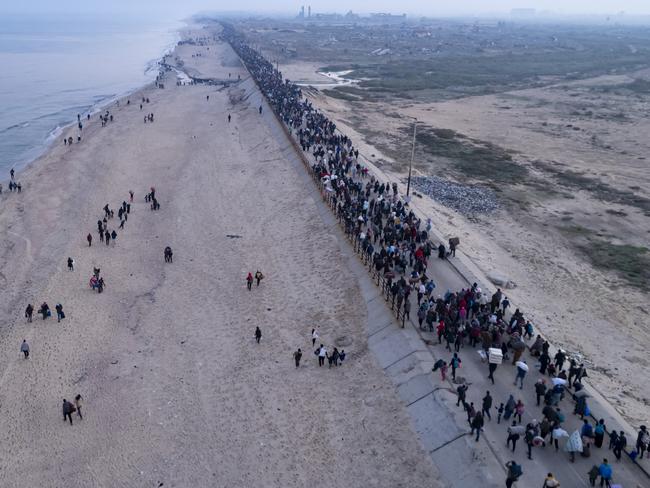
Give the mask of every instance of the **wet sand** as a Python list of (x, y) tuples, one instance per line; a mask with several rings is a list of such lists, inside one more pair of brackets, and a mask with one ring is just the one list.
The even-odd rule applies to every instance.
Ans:
[[(259, 93), (242, 97), (241, 87), (175, 86), (173, 76), (162, 91), (153, 87), (130, 97), (132, 104), (110, 108), (116, 120), (102, 129), (96, 117), (85, 126), (82, 144), (55, 146), (20, 175), (24, 193), (3, 195), (0, 210), (0, 305), (2, 352), (0, 356), (0, 400), (1, 486), (182, 486), (303, 487), (315, 482), (365, 486), (436, 486), (437, 473), (410, 426), (408, 418), (390, 383), (367, 349), (365, 303), (338, 250), (335, 235), (318, 221), (312, 188), (304, 186), (282, 156), (287, 147), (275, 141), (257, 112)], [(96, 223), (106, 202), (116, 209), (131, 189), (136, 193), (130, 216), (115, 245), (107, 247), (97, 240)], [(316, 326), (325, 345), (344, 343), (349, 356), (341, 368), (318, 368), (309, 336)], [(58, 324), (54, 318), (27, 323), (21, 314), (29, 301), (37, 308), (44, 301), (63, 304), (67, 318)], [(62, 422), (61, 398), (72, 399), (77, 392), (85, 397), (83, 421), (74, 416), (74, 426)], [(100, 267), (108, 288), (101, 295), (90, 290), (87, 283), (94, 267)], [(260, 268), (267, 278), (249, 293), (244, 282), (246, 273)], [(150, 186), (154, 186), (162, 209), (153, 213), (143, 199)], [(296, 370), (291, 355), (298, 346), (303, 350), (303, 364)], [(31, 345), (31, 358), (25, 361), (19, 351), (22, 338)], [(164, 264), (163, 249), (169, 245), (174, 249), (174, 264)], [(263, 330), (262, 342), (256, 345), (253, 335), (256, 324)], [(152, 100), (140, 112), (137, 101), (143, 94)], [(142, 123), (145, 112), (155, 113), (155, 123)], [(65, 269), (68, 255), (75, 260), (75, 272)], [(94, 244), (89, 249), (84, 236), (91, 232)], [(221, 47), (209, 54), (217, 63)], [(118, 228), (114, 218), (108, 228)]]

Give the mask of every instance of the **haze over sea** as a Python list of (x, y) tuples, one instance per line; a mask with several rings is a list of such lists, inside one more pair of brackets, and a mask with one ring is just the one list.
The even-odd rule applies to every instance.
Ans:
[(76, 121), (77, 113), (84, 114), (114, 98), (153, 80), (157, 74), (157, 62), (165, 51), (173, 47), (177, 39), (177, 29), (182, 25), (177, 22), (67, 15), (55, 16), (27, 16), (7, 15), (0, 18), (0, 180), (6, 180), (10, 167), (18, 169), (39, 155), (50, 141), (57, 136), (61, 127)]

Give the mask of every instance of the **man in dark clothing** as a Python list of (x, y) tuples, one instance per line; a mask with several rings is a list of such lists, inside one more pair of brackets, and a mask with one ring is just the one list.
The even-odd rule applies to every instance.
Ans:
[(259, 326), (257, 326), (255, 332), (255, 338), (257, 343), (259, 344), (262, 336), (261, 330), (260, 330)]
[(465, 404), (466, 394), (468, 387), (466, 384), (461, 384), (463, 385), (458, 386), (457, 391), (458, 399), (457, 397), (457, 402), (456, 406), (458, 406), (462, 403)]
[(550, 357), (547, 352), (543, 351), (539, 358), (540, 363), (540, 367), (539, 372), (542, 374), (546, 374), (546, 370), (550, 361)]
[(482, 400), (482, 414), (488, 418), (491, 422), (491, 416), (490, 411), (492, 404), (493, 399), (492, 398), (489, 391), (487, 391), (485, 396)]
[(65, 399), (63, 399), (62, 409), (63, 413), (63, 417), (64, 421), (68, 419), (71, 425), (73, 424), (72, 418), (71, 415), (75, 410), (75, 409), (71, 402), (70, 402)]
[(636, 443), (636, 449), (639, 454), (639, 459), (642, 459), (646, 450), (648, 447), (648, 443), (650, 439), (650, 433), (649, 435), (645, 425), (641, 425), (638, 433)]
[(293, 353), (293, 355), (295, 363), (296, 368), (298, 368), (300, 364), (300, 361), (302, 357), (302, 353), (300, 348), (298, 348), (298, 350)]
[(490, 379), (491, 380), (493, 385), (495, 384), (494, 377), (494, 373), (496, 370), (498, 365), (494, 363), (489, 363), (489, 374), (488, 379)]
[(506, 488), (512, 488), (513, 483), (517, 481), (518, 479), (523, 473), (521, 466), (519, 465), (513, 460), (505, 464), (508, 470), (506, 481)]
[(561, 349), (555, 354), (554, 358), (554, 362), (556, 366), (558, 371), (560, 371), (563, 369), (563, 365), (566, 359), (566, 355), (562, 349)]
[(620, 461), (622, 455), (622, 451), (624, 450), (627, 445), (627, 439), (626, 439), (624, 431), (620, 431), (617, 439), (614, 445), (613, 450), (614, 453), (618, 461)]
[(474, 434), (474, 430), (476, 430), (476, 442), (480, 441), (479, 440), (481, 428), (483, 427), (484, 423), (483, 417), (481, 413), (479, 411), (474, 417), (471, 423), (471, 431), (470, 435)]
[(31, 304), (28, 304), (25, 311), (25, 317), (26, 317), (28, 322), (32, 322), (32, 317), (34, 308), (33, 307)]
[(538, 380), (535, 385), (536, 399), (537, 406), (540, 406), (540, 399), (545, 395), (547, 388), (544, 382), (540, 380)]

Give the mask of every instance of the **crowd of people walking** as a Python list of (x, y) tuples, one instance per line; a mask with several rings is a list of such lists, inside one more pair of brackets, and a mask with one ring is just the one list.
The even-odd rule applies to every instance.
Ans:
[[(535, 336), (533, 326), (520, 309), (510, 310), (510, 302), (500, 289), (490, 295), (475, 283), (468, 288), (436, 294), (436, 285), (427, 273), (432, 253), (444, 260), (448, 255), (444, 243), (434, 244), (431, 239), (432, 221), (422, 222), (399, 195), (397, 183), (389, 184), (369, 176), (351, 139), (338, 131), (336, 125), (305, 98), (300, 87), (284, 79), (279, 71), (259, 53), (246, 44), (245, 39), (226, 23), (223, 35), (243, 61), (269, 103), (311, 162), (311, 169), (319, 182), (326, 199), (372, 272), (380, 281), (393, 309), (406, 321), (410, 320), (412, 309), (418, 308), (414, 318), (423, 332), (435, 333), (439, 345), (452, 356), (450, 360), (437, 360), (434, 371), (439, 370), (444, 382), (449, 369), (453, 383), (461, 363), (460, 350), (479, 352), (486, 365), (486, 378), (493, 383), (500, 362), (510, 360), (515, 369), (513, 387), (534, 389), (538, 407), (543, 406), (537, 419), (522, 424), (525, 406), (514, 392), (497, 408), (497, 421), (515, 419), (507, 428), (507, 443), (515, 452), (517, 441), (523, 437), (530, 460), (534, 449), (553, 445), (558, 451), (562, 439), (570, 459), (574, 461), (576, 452), (588, 458), (592, 444), (600, 449), (606, 430), (604, 419), (592, 425), (589, 420), (590, 410), (582, 381), (587, 375), (586, 366), (560, 349), (552, 355), (550, 344), (539, 335)], [(457, 390), (459, 403), (466, 412), (471, 433), (478, 442), (486, 417), (490, 422), (495, 406), (489, 390), (482, 399), (478, 410), (467, 398), (468, 386), (462, 381)], [(583, 419), (583, 427), (570, 434), (562, 428), (567, 418), (560, 405), (564, 399), (573, 399), (573, 413)], [(611, 430), (610, 447), (618, 461), (627, 444), (624, 433)], [(629, 454), (632, 459), (646, 453), (649, 439), (646, 427), (639, 428), (636, 447)], [(595, 473), (607, 487), (613, 478), (612, 468), (605, 459), (599, 466), (595, 465), (588, 477)], [(522, 475), (523, 469), (513, 461), (508, 468), (507, 487)], [(329, 353), (322, 343), (315, 351), (321, 367)], [(538, 363), (539, 378), (533, 383), (524, 381), (530, 376), (533, 361)], [(559, 482), (550, 472), (543, 484), (548, 487), (559, 486)], [(503, 358), (499, 361), (487, 360), (494, 349)], [(300, 349), (293, 354), (298, 367), (302, 353)], [(312, 347), (319, 336), (312, 331)]]

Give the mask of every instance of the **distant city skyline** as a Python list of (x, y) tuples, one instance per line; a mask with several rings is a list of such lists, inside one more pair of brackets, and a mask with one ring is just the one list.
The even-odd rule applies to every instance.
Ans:
[(508, 15), (513, 8), (533, 8), (539, 13), (551, 12), (560, 15), (616, 14), (622, 11), (629, 15), (650, 14), (650, 0), (621, 0), (616, 2), (609, 0), (494, 0), (488, 2), (481, 0), (461, 0), (451, 3), (432, 0), (390, 0), (360, 1), (354, 2), (339, 0), (305, 2), (290, 0), (277, 0), (271, 3), (260, 0), (240, 0), (236, 2), (226, 2), (222, 0), (187, 0), (180, 2), (176, 0), (114, 0), (108, 1), (90, 0), (83, 2), (68, 0), (60, 0), (54, 3), (49, 0), (26, 0), (22, 2), (7, 2), (0, 6), (0, 13), (28, 14), (43, 13), (58, 13), (62, 15), (89, 14), (103, 14), (107, 13), (153, 17), (186, 17), (198, 12), (210, 11), (291, 14), (297, 15), (303, 5), (312, 7), (312, 13), (345, 13), (350, 10), (360, 13), (378, 12), (405, 13), (413, 15), (445, 16), (454, 15)]

